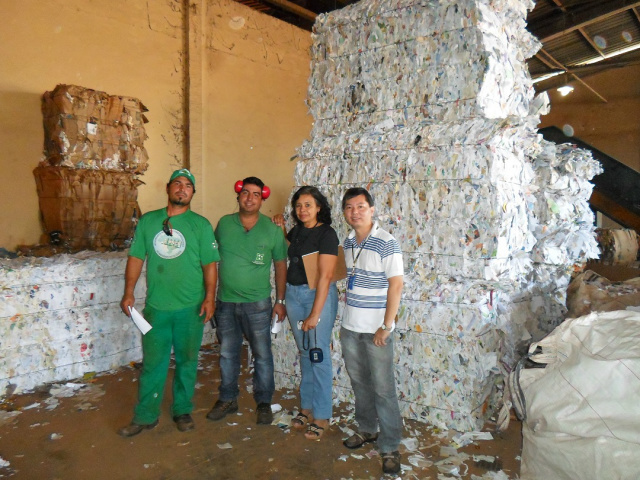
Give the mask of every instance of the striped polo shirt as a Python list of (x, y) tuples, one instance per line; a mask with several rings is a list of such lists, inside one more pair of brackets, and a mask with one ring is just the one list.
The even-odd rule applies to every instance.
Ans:
[[(349, 330), (360, 333), (375, 333), (384, 321), (388, 286), (388, 278), (403, 275), (403, 262), (401, 250), (397, 241), (391, 234), (384, 230), (375, 222), (370, 234), (359, 246), (356, 241), (355, 231), (351, 232), (344, 242), (344, 248), (348, 286), (346, 294), (347, 303), (341, 326)], [(355, 279), (350, 279), (351, 275), (355, 275)]]

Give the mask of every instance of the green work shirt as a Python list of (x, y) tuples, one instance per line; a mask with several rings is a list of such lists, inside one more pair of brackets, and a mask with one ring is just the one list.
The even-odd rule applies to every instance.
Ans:
[(219, 244), (221, 260), (219, 266), (219, 282), (218, 299), (225, 302), (240, 303), (255, 302), (270, 297), (271, 293), (270, 275), (272, 262), (287, 260), (287, 245), (281, 228), (276, 225), (265, 215), (259, 213), (259, 219), (253, 228), (247, 232), (240, 221), (239, 213), (224, 216), (220, 219), (215, 231)]
[(205, 218), (189, 210), (179, 215), (173, 216), (169, 219), (172, 229), (172, 237), (163, 233), (163, 222), (168, 217), (166, 208), (145, 213), (140, 219), (128, 255), (147, 261), (146, 277), (147, 281), (147, 291), (146, 304), (158, 310), (177, 310), (200, 304), (204, 300), (205, 292), (203, 266), (220, 260), (217, 242), (210, 222)]

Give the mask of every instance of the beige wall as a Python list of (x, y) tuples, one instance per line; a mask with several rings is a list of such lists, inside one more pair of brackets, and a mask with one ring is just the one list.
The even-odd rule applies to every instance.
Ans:
[[(214, 222), (222, 215), (235, 210), (237, 205), (233, 185), (237, 180), (250, 176), (258, 176), (271, 188), (272, 194), (261, 210), (267, 215), (282, 212), (292, 188), (295, 162), (290, 160), (296, 149), (310, 133), (312, 119), (304, 102), (309, 74), (309, 49), (312, 41), (309, 33), (233, 2), (209, 0), (203, 19), (204, 27), (202, 103), (203, 145), (203, 176), (208, 186), (200, 200), (204, 203), (203, 213)], [(192, 152), (192, 167), (196, 168), (196, 155)], [(192, 128), (198, 124), (192, 116)]]
[(0, 0), (4, 20), (0, 35), (0, 165), (5, 176), (4, 188), (0, 189), (1, 214), (0, 247), (12, 250), (18, 245), (39, 243), (41, 232), (35, 183), (32, 173), (42, 155), (43, 137), (40, 96), (60, 83), (75, 84), (113, 94), (137, 97), (147, 106), (149, 169), (140, 179), (146, 183), (139, 188), (139, 201), (143, 212), (165, 205), (164, 185), (171, 171), (186, 162), (183, 153), (184, 77), (182, 65), (188, 51), (190, 62), (190, 166), (199, 180), (193, 208), (215, 223), (219, 216), (234, 209), (233, 182), (247, 175), (260, 175), (275, 192), (263, 209), (267, 214), (282, 210), (292, 185), (293, 162), (288, 161), (310, 131), (311, 121), (304, 103), (309, 66), (310, 34), (230, 1), (194, 0), (189, 3), (189, 51), (184, 46), (182, 0), (110, 0), (106, 3), (89, 0)]
[(4, 20), (0, 36), (0, 121), (0, 166), (11, 178), (2, 190), (2, 224), (12, 227), (0, 229), (0, 246), (11, 250), (18, 244), (39, 243), (41, 230), (35, 184), (32, 172), (40, 160), (43, 147), (43, 135), (40, 99), (42, 93), (62, 83), (75, 84), (113, 94), (137, 97), (149, 108), (147, 130), (149, 137), (145, 145), (150, 157), (150, 167), (142, 179), (148, 185), (140, 190), (140, 207), (145, 211), (165, 201), (164, 193), (155, 188), (165, 183), (170, 163), (176, 165), (182, 162), (180, 139), (175, 137), (176, 114), (180, 115), (182, 77), (180, 72), (181, 34), (181, 14), (168, 2), (157, 2), (114, 0), (99, 2), (84, 0), (0, 0)]
[(549, 114), (541, 118), (540, 127), (571, 125), (575, 131), (574, 136), (590, 144), (634, 169), (640, 171), (640, 97), (640, 65), (611, 70), (600, 74), (585, 78), (585, 82), (605, 97), (606, 104), (582, 85), (575, 81), (570, 83), (576, 89), (564, 98), (554, 90), (550, 90), (551, 110)]

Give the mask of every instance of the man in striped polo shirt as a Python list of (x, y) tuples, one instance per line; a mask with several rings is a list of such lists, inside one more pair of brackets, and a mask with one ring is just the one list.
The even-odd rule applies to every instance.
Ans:
[(340, 333), (343, 357), (355, 396), (355, 418), (358, 424), (358, 431), (342, 443), (348, 448), (358, 448), (369, 442), (378, 442), (384, 473), (398, 473), (401, 467), (398, 449), (403, 427), (396, 391), (393, 356), (393, 333), (403, 285), (403, 261), (399, 244), (391, 234), (381, 228), (373, 219), (375, 209), (373, 199), (365, 188), (349, 188), (343, 197), (342, 206), (345, 219), (353, 229), (343, 244), (347, 269), (347, 302)]

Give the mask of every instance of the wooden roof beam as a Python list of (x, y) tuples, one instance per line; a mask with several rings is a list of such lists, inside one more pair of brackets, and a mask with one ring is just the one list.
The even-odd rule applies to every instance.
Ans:
[[(572, 77), (585, 87), (605, 103), (608, 103), (607, 99), (598, 93), (598, 92), (585, 82), (567, 67), (562, 64), (558, 61), (543, 48), (539, 51), (544, 54), (555, 67), (563, 70)], [(538, 56), (539, 59), (549, 67), (549, 63), (545, 62), (542, 57)]]
[(616, 222), (627, 228), (631, 228), (640, 233), (640, 215), (620, 204), (614, 199), (608, 196), (607, 194), (596, 187), (593, 191), (589, 201), (591, 206)]
[(578, 30), (579, 32), (582, 36), (596, 52), (602, 59), (606, 59), (605, 55), (602, 51), (597, 45), (588, 35), (583, 28), (579, 28)]
[[(586, 32), (583, 27), (577, 29), (580, 34), (599, 55), (602, 59), (606, 59), (605, 55), (601, 50), (589, 36)], [(566, 7), (562, 4), (560, 0), (553, 0), (553, 2), (563, 13), (567, 14), (568, 12)]]
[[(290, 1), (286, 0), (262, 0), (265, 2), (271, 4), (296, 15), (309, 21), (314, 22), (318, 14), (314, 12), (300, 6)], [(640, 2), (637, 3), (640, 5)]]

